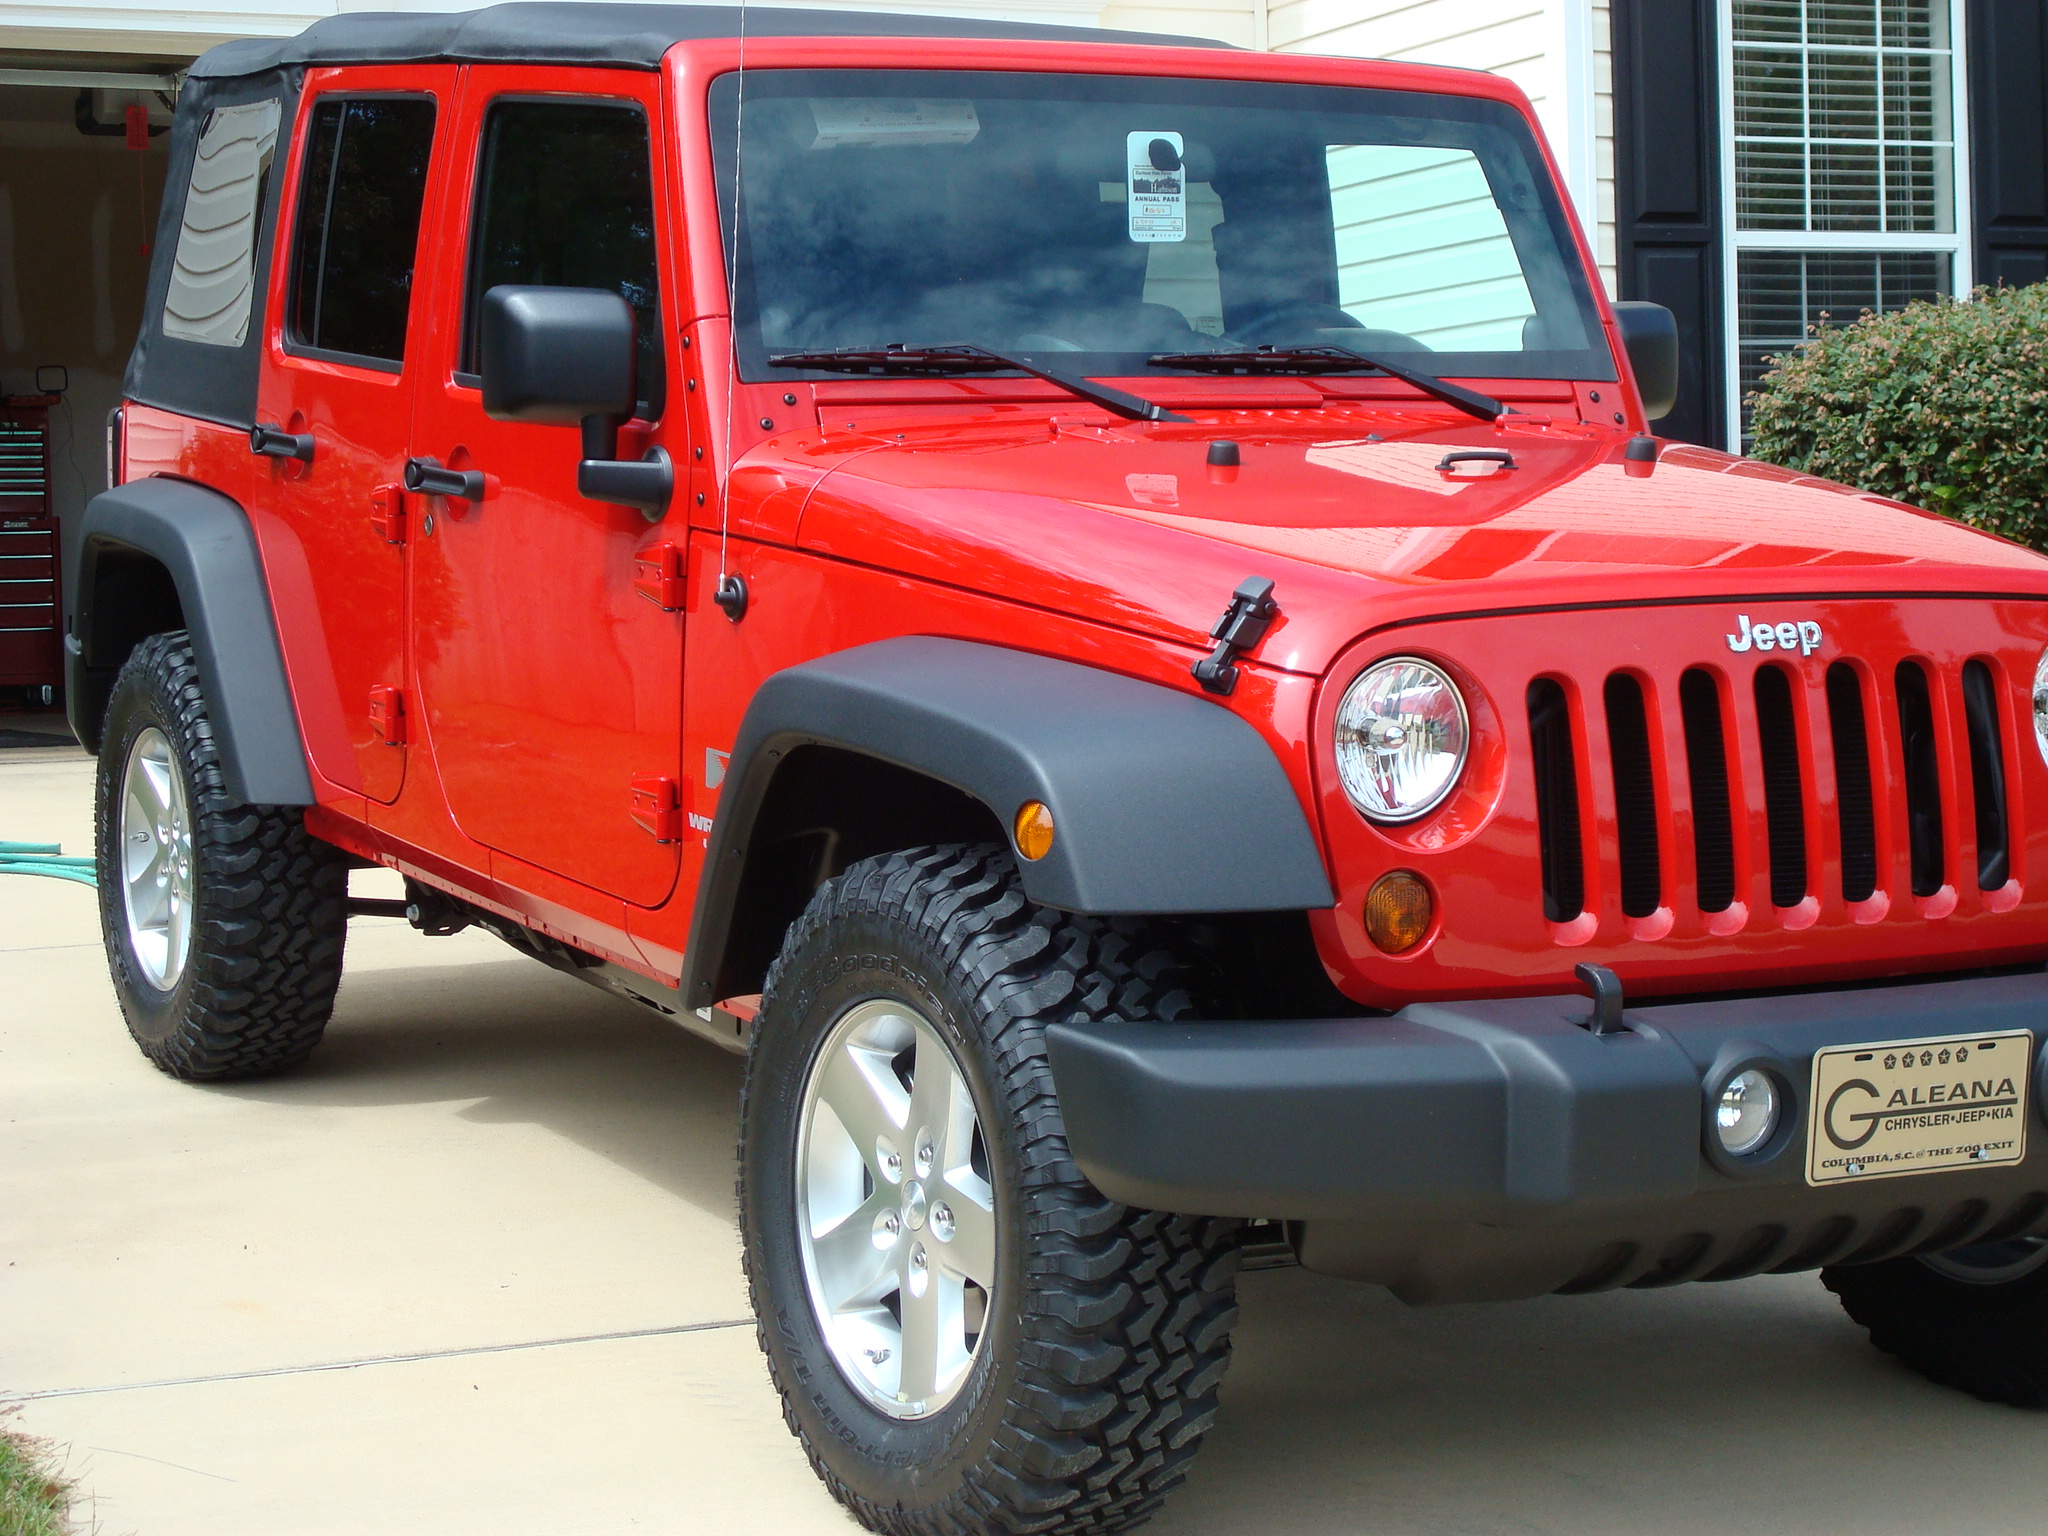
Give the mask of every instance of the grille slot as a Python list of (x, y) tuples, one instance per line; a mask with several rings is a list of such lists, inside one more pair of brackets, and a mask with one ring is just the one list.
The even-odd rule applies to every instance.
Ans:
[(1893, 676), (1901, 738), (1908, 817), (1912, 891), (1916, 897), (1929, 897), (1940, 891), (1945, 882), (1942, 809), (1940, 800), (1939, 759), (1927, 674), (1916, 661), (1900, 661)]
[(1755, 673), (1754, 692), (1762, 765), (1769, 852), (1772, 902), (1779, 907), (1797, 906), (1808, 894), (1802, 775), (1790, 682), (1785, 672), (1776, 666), (1763, 666)]
[(1563, 687), (1553, 678), (1538, 678), (1529, 685), (1526, 695), (1536, 789), (1542, 888), (1546, 918), (1554, 922), (1570, 922), (1584, 910), (1584, 879), (1579, 792), (1573, 748), (1569, 700)]
[(1840, 848), (1842, 897), (1846, 903), (1866, 901), (1876, 890), (1877, 870), (1872, 785), (1867, 727), (1861, 681), (1854, 667), (1837, 661), (1826, 672), (1826, 692), (1830, 717)]
[(1646, 705), (1641, 683), (1629, 674), (1616, 672), (1605, 681), (1604, 698), (1615, 796), (1622, 911), (1631, 918), (1653, 914), (1661, 905), (1661, 864), (1656, 801)]
[(1970, 660), (1962, 669), (1962, 688), (1968, 732), (1978, 857), (1978, 882), (1981, 890), (1996, 890), (2009, 879), (2009, 837), (2004, 764), (1994, 679), (1990, 667), (1981, 660)]
[(1722, 703), (1714, 677), (1702, 668), (1690, 668), (1681, 676), (1679, 693), (1692, 805), (1698, 905), (1703, 912), (1725, 911), (1734, 901), (1735, 885), (1732, 826)]

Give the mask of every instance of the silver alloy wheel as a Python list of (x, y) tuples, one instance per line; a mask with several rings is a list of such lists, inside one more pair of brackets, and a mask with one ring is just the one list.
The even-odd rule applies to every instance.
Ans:
[(928, 1019), (905, 1003), (883, 998), (854, 1005), (835, 1022), (807, 1074), (801, 1103), (797, 1155), (797, 1208), (805, 1279), (819, 1328), (842, 1375), (877, 1409), (897, 1419), (920, 1419), (941, 1410), (964, 1386), (985, 1333), (996, 1272), (996, 1203), (972, 1095), (956, 1057)]
[(123, 893), (130, 948), (150, 984), (162, 992), (174, 988), (187, 963), (190, 945), (194, 881), (194, 863), (191, 818), (186, 794), (169, 741), (161, 730), (151, 725), (139, 733), (130, 750), (124, 774), (119, 830)]
[(1922, 1256), (1921, 1263), (1945, 1277), (1967, 1284), (1982, 1285), (2005, 1284), (2031, 1274), (2048, 1264), (2048, 1237), (2034, 1236), (1966, 1247), (1937, 1255)]

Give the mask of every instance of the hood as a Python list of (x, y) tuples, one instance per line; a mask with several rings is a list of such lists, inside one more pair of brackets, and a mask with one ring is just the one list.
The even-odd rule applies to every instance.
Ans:
[[(815, 551), (1202, 646), (1232, 589), (1247, 576), (1272, 577), (1282, 614), (1254, 658), (1287, 670), (1317, 673), (1356, 636), (1387, 623), (1482, 610), (1878, 591), (2048, 593), (2048, 560), (2007, 541), (1864, 492), (1703, 448), (1666, 444), (1655, 463), (1628, 461), (1626, 436), (1602, 427), (1539, 420), (1499, 428), (1431, 410), (1210, 412), (1188, 427), (1045, 416), (967, 426), (908, 418), (806, 454), (812, 480), (797, 539)], [(1218, 438), (1238, 444), (1238, 467), (1209, 467), (1207, 446)], [(1443, 464), (1456, 453), (1499, 456)]]

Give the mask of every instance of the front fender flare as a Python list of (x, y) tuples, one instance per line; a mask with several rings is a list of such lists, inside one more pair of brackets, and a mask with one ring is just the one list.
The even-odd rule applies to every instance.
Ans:
[(929, 776), (979, 800), (1006, 829), (1027, 799), (1046, 803), (1058, 828), (1053, 848), (1041, 861), (1019, 862), (1026, 891), (1034, 901), (1073, 912), (1115, 914), (1282, 911), (1329, 907), (1335, 900), (1314, 835), (1291, 783), (1266, 741), (1243, 718), (1198, 696), (1078, 663), (952, 639), (902, 636), (831, 654), (774, 674), (755, 693), (735, 742), (698, 894), (685, 964), (684, 999), (691, 1007), (713, 1003), (751, 836), (774, 774), (791, 749), (818, 744), (850, 750)]
[(74, 729), (87, 748), (98, 750), (102, 713), (114, 672), (139, 636), (126, 615), (98, 612), (100, 564), (111, 555), (140, 554), (161, 563), (175, 588), (203, 687), (226, 788), (236, 799), (249, 804), (310, 805), (315, 801), (300, 728), (275, 625), (264, 571), (248, 517), (234, 501), (201, 484), (152, 476), (113, 488), (91, 499), (82, 515), (76, 568), (68, 579), (67, 685)]

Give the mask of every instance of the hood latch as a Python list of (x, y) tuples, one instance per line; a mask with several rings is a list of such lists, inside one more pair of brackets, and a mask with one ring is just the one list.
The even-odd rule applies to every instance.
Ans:
[(1235, 589), (1228, 606), (1209, 633), (1217, 643), (1211, 654), (1193, 664), (1190, 671), (1206, 692), (1227, 696), (1233, 692), (1239, 675), (1234, 658), (1258, 644), (1280, 611), (1272, 596), (1275, 584), (1270, 578), (1248, 577)]

